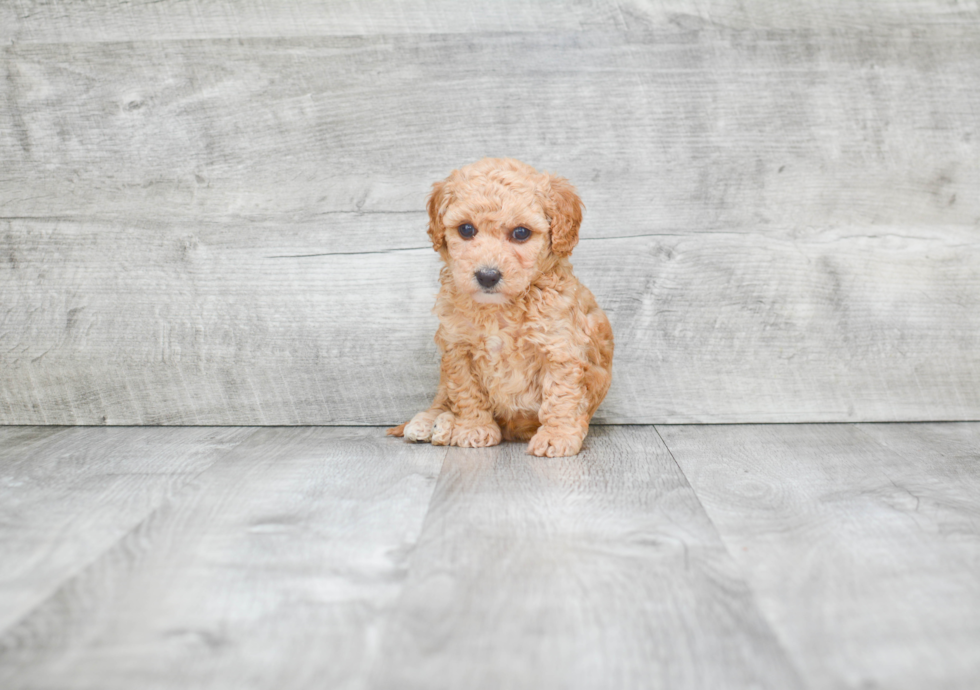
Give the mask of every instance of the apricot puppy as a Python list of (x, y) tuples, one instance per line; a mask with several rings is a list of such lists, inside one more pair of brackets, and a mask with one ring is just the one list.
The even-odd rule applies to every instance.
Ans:
[(415, 442), (472, 447), (492, 446), (504, 440), (529, 441), (528, 452), (537, 456), (567, 456), (579, 453), (592, 417), (610, 387), (614, 337), (608, 320), (589, 290), (573, 276), (569, 256), (577, 243), (583, 204), (569, 182), (512, 159), (485, 159), (452, 172), (446, 180), (435, 183), (428, 204), (430, 240), (445, 264), (440, 273), (441, 286), (434, 310), (441, 323), (434, 338), (442, 354), (440, 383), (432, 406), (388, 433)]

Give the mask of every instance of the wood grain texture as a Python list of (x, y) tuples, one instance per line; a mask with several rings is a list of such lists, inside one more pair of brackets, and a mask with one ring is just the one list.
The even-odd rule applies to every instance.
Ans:
[(708, 26), (696, 31), (595, 32), (185, 41), (114, 44), (12, 44), (2, 48), (7, 77), (0, 82), (1, 217), (93, 217), (131, 221), (183, 218), (196, 221), (272, 219), (281, 225), (338, 212), (419, 212), (430, 184), (454, 168), (487, 155), (508, 155), (563, 174), (577, 184), (587, 203), (586, 237), (651, 232), (860, 225), (976, 224), (980, 215), (980, 161), (975, 115), (980, 107), (980, 57), (975, 28), (953, 24), (916, 30), (740, 31)]
[[(15, 264), (1, 271), (0, 348), (5, 354), (4, 387), (0, 388), (0, 419), (6, 422), (142, 424), (398, 424), (429, 404), (438, 380), (438, 357), (432, 338), (438, 323), (431, 314), (439, 262), (430, 248), (348, 254), (357, 244), (318, 242), (313, 229), (243, 235), (226, 226), (154, 225), (150, 234), (113, 225), (16, 221), (4, 225)], [(596, 420), (612, 423), (972, 419), (980, 415), (980, 242), (972, 231), (953, 227), (869, 235), (857, 229), (793, 234), (778, 238), (752, 233), (701, 233), (583, 240), (574, 257), (576, 271), (610, 315), (617, 342), (612, 389)]]
[(462, 4), (448, 0), (415, 0), (392, 3), (381, 0), (325, 3), (312, 0), (222, 0), (203, 3), (174, 0), (139, 0), (123, 3), (73, 2), (70, 8), (42, 0), (12, 0), (0, 6), (0, 42), (94, 42), (225, 38), (422, 33), (538, 32), (560, 30), (627, 30), (654, 26), (689, 31), (715, 24), (740, 29), (806, 29), (849, 28), (872, 30), (885, 26), (907, 27), (911, 16), (919, 25), (980, 23), (980, 8), (975, 0), (944, 2), (933, 0), (877, 0), (873, 5), (842, 0), (777, 4), (767, 0), (636, 0), (610, 1), (542, 0), (532, 3), (510, 0)]
[(755, 607), (754, 601), (691, 490), (652, 428), (595, 428), (581, 456), (555, 459), (529, 459), (520, 443), (479, 450), (451, 449), (418, 543), (410, 558), (408, 581), (385, 632), (378, 663), (368, 685), (373, 688), (682, 688), (794, 688), (803, 686)]
[(812, 688), (976, 688), (980, 673), (980, 527), (980, 425), (773, 426), (658, 427), (732, 555), (742, 568), (767, 618)]
[(533, 3), (516, 0), (463, 4), (449, 0), (412, 0), (394, 3), (383, 0), (359, 0), (355, 2), (318, 2), (314, 0), (229, 0), (188, 2), (179, 0), (140, 0), (125, 3), (75, 2), (69, 9), (41, 0), (15, 0), (0, 7), (0, 42), (34, 43), (71, 42), (108, 42), (154, 40), (400, 34), (511, 32), (622, 28), (625, 20), (615, 3), (586, 0), (543, 0)]
[(695, 426), (596, 427), (580, 457), (531, 459), (517, 443), (479, 451), (406, 444), (373, 428), (211, 429), (5, 427), (0, 430), (0, 681), (4, 690), (150, 688), (563, 688), (946, 688), (972, 690), (980, 679), (980, 423), (942, 424)]
[(96, 560), (115, 543), (223, 454), (253, 433), (246, 429), (168, 429), (134, 428), (101, 429), (15, 428), (3, 429), (0, 435), (0, 540), (3, 555), (0, 559), (0, 631), (9, 627), (55, 592), (61, 585)]
[(417, 537), (446, 449), (410, 446), (382, 437), (379, 429), (262, 429), (198, 477), (193, 486), (174, 497), (0, 638), (0, 683), (5, 688), (249, 688), (362, 687), (364, 670), (376, 649), (383, 614), (396, 597), (404, 578), (406, 555)]
[(575, 264), (612, 318), (618, 344), (613, 387), (598, 422), (846, 421), (980, 418), (978, 282), (980, 55), (977, 3), (882, 2), (878, 3), (656, 2), (485, 5), (471, 9), (452, 3), (350, 5), (339, 3), (73, 3), (70, 13), (56, 4), (26, 0), (1, 7), (0, 182), (0, 423), (217, 424), (377, 424), (402, 422), (427, 403), (436, 381), (430, 310), (436, 264), (424, 238), (424, 198), (429, 185), (453, 168), (486, 155), (512, 155), (571, 178), (589, 207)]

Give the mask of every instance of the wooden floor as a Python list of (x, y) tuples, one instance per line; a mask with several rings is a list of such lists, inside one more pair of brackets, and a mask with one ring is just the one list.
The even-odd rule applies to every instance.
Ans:
[(414, 446), (383, 436), (381, 428), (0, 427), (0, 688), (25, 688), (276, 688), (529, 688), (980, 688), (980, 423), (596, 427), (580, 457), (532, 459), (515, 443), (481, 451)]

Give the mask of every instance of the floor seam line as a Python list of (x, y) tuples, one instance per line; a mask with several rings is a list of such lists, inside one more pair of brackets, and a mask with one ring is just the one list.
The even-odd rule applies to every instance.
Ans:
[(404, 592), (411, 575), (411, 559), (424, 532), (430, 516), (438, 487), (446, 466), (452, 446), (447, 445), (433, 487), (432, 492), (426, 505), (425, 512), (420, 523), (418, 535), (406, 557), (403, 581), (400, 584), (398, 594), (392, 598), (390, 607), (378, 623), (377, 645), (374, 650), (374, 658), (367, 658), (362, 668), (364, 675), (365, 687), (371, 687), (370, 680), (380, 658), (391, 622), (398, 607), (404, 596)]
[(796, 658), (787, 647), (782, 635), (759, 602), (759, 597), (757, 592), (729, 548), (717, 525), (708, 512), (693, 485), (656, 425), (651, 425), (663, 444), (675, 466), (681, 474), (691, 491), (703, 513), (709, 522), (726, 554), (733, 564), (739, 571), (740, 578), (750, 593), (753, 606), (764, 623), (786, 659), (796, 673), (803, 688), (812, 690)]
[(240, 442), (218, 454), (208, 466), (190, 476), (176, 489), (175, 496), (169, 501), (164, 501), (154, 507), (104, 549), (100, 550), (97, 554), (74, 570), (57, 584), (52, 590), (34, 605), (0, 631), (0, 640), (31, 618), (36, 612), (47, 604), (72, 582), (102, 559), (122, 542), (144, 526), (151, 518), (176, 500), (185, 490), (189, 486), (218, 462), (225, 458), (258, 432), (257, 430), (244, 437)]

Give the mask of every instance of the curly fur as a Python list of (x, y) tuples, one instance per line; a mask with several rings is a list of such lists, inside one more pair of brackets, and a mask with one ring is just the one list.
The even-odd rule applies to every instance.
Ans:
[[(494, 445), (503, 440), (528, 441), (528, 453), (539, 456), (564, 456), (579, 453), (591, 419), (610, 386), (614, 337), (608, 320), (589, 290), (574, 277), (568, 258), (577, 242), (583, 206), (571, 183), (512, 159), (485, 159), (452, 172), (446, 180), (435, 183), (428, 203), (429, 237), (445, 263), (440, 274), (441, 287), (434, 310), (441, 322), (435, 338), (442, 355), (439, 389), (431, 407), (387, 433), (415, 442), (474, 447)], [(499, 283), (489, 288), (478, 283), (476, 272), (494, 268), (502, 274)], [(520, 243), (510, 236), (515, 227), (529, 228), (532, 237)], [(463, 238), (457, 229), (466, 222), (478, 230), (472, 239)]]

